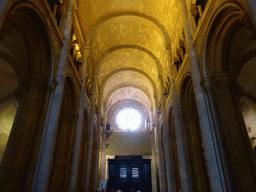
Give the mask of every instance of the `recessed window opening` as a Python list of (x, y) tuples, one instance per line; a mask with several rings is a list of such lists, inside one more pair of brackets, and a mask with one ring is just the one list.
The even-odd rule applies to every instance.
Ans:
[(116, 122), (119, 128), (126, 131), (133, 131), (139, 129), (140, 126), (142, 122), (142, 116), (138, 110), (134, 108), (129, 108), (125, 107), (118, 112), (116, 116)]
[(139, 169), (137, 168), (132, 168), (132, 178), (138, 178), (139, 176)]
[(127, 176), (127, 172), (126, 168), (120, 168), (120, 178), (126, 178)]

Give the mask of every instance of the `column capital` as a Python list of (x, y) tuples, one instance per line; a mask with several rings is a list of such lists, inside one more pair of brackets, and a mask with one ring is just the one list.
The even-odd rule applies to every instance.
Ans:
[(47, 86), (45, 87), (45, 91), (50, 93), (55, 90), (58, 84), (58, 83), (55, 78), (49, 78), (45, 79), (47, 80)]
[(200, 83), (204, 91), (207, 92), (211, 90), (213, 86), (212, 84), (213, 84), (212, 78), (208, 77), (204, 77), (201, 81)]

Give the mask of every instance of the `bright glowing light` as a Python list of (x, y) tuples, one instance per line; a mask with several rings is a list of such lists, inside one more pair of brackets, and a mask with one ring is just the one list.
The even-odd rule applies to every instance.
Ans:
[(116, 122), (120, 129), (127, 130), (131, 130), (131, 131), (135, 130), (139, 128), (142, 120), (141, 119), (141, 115), (138, 110), (137, 110), (133, 108), (122, 108), (124, 109), (120, 110), (116, 116)]

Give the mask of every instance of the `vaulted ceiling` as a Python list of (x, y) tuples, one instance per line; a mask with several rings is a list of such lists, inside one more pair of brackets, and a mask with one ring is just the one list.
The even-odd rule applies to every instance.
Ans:
[(162, 77), (165, 78), (169, 71), (169, 56), (166, 47), (171, 45), (171, 41), (175, 27), (178, 23), (179, 14), (178, 9), (179, 4), (177, 0), (86, 0), (80, 2), (79, 14), (79, 20), (83, 33), (86, 38), (86, 43), (91, 49), (93, 75), (98, 77), (98, 88), (100, 93), (103, 97), (103, 106), (106, 107), (108, 112), (115, 106), (115, 108), (122, 108), (125, 100), (132, 101), (137, 101), (129, 103), (140, 103), (150, 114), (150, 110), (156, 109), (157, 102), (156, 98), (159, 97), (159, 89), (161, 93), (161, 85)]

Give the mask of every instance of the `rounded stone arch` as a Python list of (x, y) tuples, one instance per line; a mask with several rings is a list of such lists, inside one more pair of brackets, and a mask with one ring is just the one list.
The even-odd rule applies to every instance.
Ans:
[(121, 72), (122, 71), (134, 71), (142, 74), (143, 75), (151, 82), (153, 89), (154, 94), (158, 93), (157, 92), (156, 86), (154, 82), (150, 76), (144, 72), (140, 70), (132, 68), (123, 68), (119, 69), (115, 71), (114, 71), (105, 78), (100, 88), (100, 91), (102, 95), (102, 90), (103, 90), (106, 83), (109, 78), (117, 73)]
[[(80, 90), (81, 88), (78, 82), (77, 83), (77, 79), (74, 76), (74, 75), (68, 72), (67, 72), (65, 76), (65, 83), (67, 79), (70, 86), (72, 86), (72, 90), (73, 94), (72, 92), (73, 95), (72, 95), (74, 99), (74, 101), (73, 101), (75, 106), (73, 107), (78, 107), (79, 99)], [(78, 110), (78, 108), (75, 108), (75, 110)]]
[(197, 109), (192, 78), (190, 74), (186, 74), (183, 78), (180, 97), (181, 109), (182, 115), (182, 119), (184, 123), (184, 131), (186, 147), (186, 152), (188, 155), (189, 169), (189, 173), (193, 178), (191, 181), (196, 191), (200, 189), (200, 190), (205, 191), (209, 191), (210, 187), (208, 175), (207, 173), (206, 162), (202, 140), (202, 136)]
[[(30, 58), (28, 65), (28, 69), (27, 67), (29, 73), (42, 73), (46, 77), (52, 77), (54, 73), (53, 51), (53, 42), (50, 30), (46, 19), (41, 12), (35, 5), (30, 2), (17, 2), (10, 8), (6, 18), (10, 17), (13, 22), (19, 27), (23, 34), (25, 40), (27, 44), (28, 53)], [(35, 52), (35, 50), (40, 50), (42, 51)]]
[(121, 85), (117, 87), (114, 89), (109, 93), (108, 94), (103, 102), (105, 105), (107, 104), (109, 99), (114, 92), (121, 88), (128, 87), (136, 88), (137, 89), (143, 92), (147, 97), (149, 101), (151, 107), (153, 107), (153, 102), (151, 98), (150, 97), (149, 93), (145, 90), (138, 86), (130, 84), (123, 84), (125, 85)]
[(77, 118), (78, 118), (77, 113), (77, 102), (73, 79), (71, 75), (67, 75), (65, 79), (61, 109), (59, 119), (58, 130), (57, 128), (56, 146), (54, 152), (54, 157), (51, 170), (51, 176), (49, 185), (49, 189), (53, 191), (60, 190), (66, 190), (69, 186), (69, 177), (66, 176), (71, 174), (71, 169), (73, 154), (73, 150), (75, 139), (75, 130)]
[(87, 38), (87, 43), (85, 44), (89, 45), (91, 44), (91, 40), (93, 36), (94, 31), (102, 24), (108, 20), (109, 20), (116, 17), (125, 16), (137, 16), (145, 19), (150, 21), (156, 25), (161, 31), (163, 35), (165, 38), (166, 45), (170, 45), (170, 38), (167, 31), (161, 23), (154, 18), (150, 16), (141, 13), (135, 12), (123, 12), (119, 13), (116, 13), (105, 16), (103, 16), (100, 20), (99, 18), (99, 22), (94, 24), (95, 25), (91, 27), (91, 29), (88, 34), (86, 40)]
[(171, 106), (168, 108), (167, 115), (167, 126), (169, 129), (169, 134), (170, 138), (169, 140), (170, 144), (171, 152), (173, 159), (173, 166), (174, 164), (173, 173), (173, 181), (175, 184), (175, 191), (180, 191), (181, 189), (181, 180), (179, 168), (178, 151), (178, 146), (176, 138), (176, 132), (174, 120), (174, 111), (173, 106)]
[[(12, 93), (7, 92), (4, 100), (9, 99), (11, 95), (18, 103), (21, 101), (20, 96), (24, 97), (28, 92), (25, 87), (31, 88), (31, 81), (39, 81), (41, 86), (47, 86), (46, 79), (53, 76), (54, 69), (51, 35), (47, 22), (43, 15), (36, 6), (29, 2), (17, 2), (10, 7), (4, 20), (1, 33), (2, 39), (0, 42), (0, 65), (6, 68), (1, 68), (2, 74), (6, 71), (9, 75), (11, 73), (12, 78), (18, 83), (14, 88)], [(0, 93), (0, 98), (2, 98), (2, 93)], [(0, 77), (2, 79), (1, 74)]]
[(95, 76), (98, 76), (98, 72), (101, 66), (102, 62), (103, 59), (108, 55), (117, 50), (130, 48), (131, 49), (137, 49), (142, 51), (149, 55), (155, 62), (157, 66), (158, 70), (158, 73), (161, 74), (162, 74), (162, 67), (159, 60), (158, 59), (152, 52), (143, 47), (135, 45), (119, 45), (121, 46), (116, 46), (109, 49), (103, 54), (102, 55), (100, 59), (96, 62), (95, 73), (94, 71)]
[[(29, 191), (30, 187), (28, 184), (31, 183), (31, 177), (37, 159), (32, 157), (36, 157), (39, 149), (41, 136), (43, 131), (43, 120), (46, 116), (46, 108), (49, 102), (51, 85), (50, 85), (54, 67), (52, 60), (52, 43), (50, 33), (46, 21), (40, 12), (32, 3), (25, 1), (14, 3), (9, 9), (5, 18), (1, 29), (0, 54), (0, 58), (14, 70), (13, 76), (18, 80), (17, 86), (10, 95), (6, 91), (4, 96), (12, 96), (16, 98), (18, 102), (18, 107), (8, 140), (1, 164), (0, 183), (3, 190), (8, 191), (22, 190)], [(14, 164), (15, 159), (20, 159)], [(7, 73), (6, 69), (1, 72)]]
[[(146, 117), (150, 117), (150, 113), (149, 112), (143, 104), (137, 101), (133, 100), (124, 100), (117, 103), (108, 110), (107, 115), (107, 122), (112, 124), (115, 126), (113, 127), (118, 129), (117, 125), (115, 121), (115, 118), (118, 112), (123, 108), (127, 107), (131, 107), (137, 109), (140, 113), (144, 113), (142, 115), (142, 121), (145, 121)], [(143, 125), (141, 125), (139, 129), (143, 129)]]
[(193, 104), (189, 103), (188, 105), (188, 102), (184, 100), (186, 100), (188, 98), (187, 93), (192, 93), (190, 92), (194, 90), (190, 88), (194, 86), (193, 85), (191, 73), (187, 72), (189, 73), (184, 74), (184, 75), (181, 81), (181, 85), (179, 93), (180, 100), (179, 101), (180, 109), (181, 111), (188, 107), (189, 105), (192, 110), (191, 105)]
[[(212, 76), (216, 72), (223, 71), (227, 71), (228, 67), (224, 64), (227, 57), (224, 53), (228, 50), (227, 47), (231, 37), (232, 32), (244, 16), (245, 14), (245, 10), (243, 6), (237, 2), (226, 2), (221, 5), (215, 12), (208, 27), (203, 45), (204, 49), (202, 49), (203, 53), (203, 76), (205, 77)], [(214, 65), (219, 63), (221, 65)]]
[[(243, 6), (237, 2), (226, 2), (219, 7), (215, 13), (208, 29), (207, 36), (205, 40), (205, 47), (203, 67), (204, 77), (213, 77), (213, 83), (216, 83), (215, 91), (220, 88), (217, 83), (229, 83), (233, 87), (228, 91), (232, 96), (232, 104), (237, 114), (237, 118), (241, 119), (239, 124), (240, 130), (244, 135), (243, 141), (248, 145), (248, 139), (246, 135), (246, 120), (242, 113), (243, 111), (239, 103), (241, 102), (241, 98), (235, 97), (235, 91), (242, 88), (243, 90), (241, 96), (250, 95), (256, 99), (256, 93), (255, 89), (256, 83), (255, 78), (256, 72), (255, 68), (256, 52), (256, 48), (255, 44), (256, 40), (256, 30), (254, 27), (249, 14)], [(218, 77), (224, 77), (225, 75), (230, 79), (222, 79)], [(247, 34), (248, 26), (252, 35)], [(216, 110), (221, 110), (219, 106)], [(217, 97), (221, 98), (223, 96), (220, 95)]]
[(181, 106), (182, 110), (187, 111), (196, 111), (196, 105), (194, 93), (192, 78), (190, 75), (187, 75), (184, 79), (182, 86), (181, 93)]
[(68, 110), (64, 112), (70, 112), (75, 114), (77, 110), (77, 98), (78, 94), (76, 90), (73, 76), (70, 74), (66, 74), (65, 80), (63, 93), (66, 94), (64, 98), (64, 94), (63, 96), (63, 102), (65, 98), (67, 98), (65, 106), (61, 106), (66, 110), (67, 108)]

